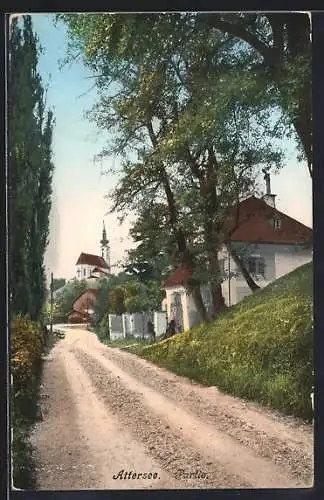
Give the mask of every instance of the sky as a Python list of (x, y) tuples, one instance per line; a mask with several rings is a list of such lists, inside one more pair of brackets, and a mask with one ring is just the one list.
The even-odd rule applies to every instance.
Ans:
[(61, 69), (59, 63), (66, 55), (67, 37), (64, 25), (56, 27), (50, 15), (32, 14), (34, 29), (45, 52), (40, 55), (38, 68), (44, 83), (48, 83), (47, 104), (54, 110), (55, 122), (53, 138), (53, 160), (55, 167), (53, 179), (53, 195), (50, 225), (49, 245), (45, 257), (47, 272), (53, 272), (55, 277), (73, 278), (75, 271), (75, 264), (81, 252), (91, 253), (100, 255), (100, 241), (102, 234), (102, 228), (104, 219), (111, 250), (111, 265), (116, 265), (133, 242), (128, 238), (129, 220), (120, 226), (115, 215), (106, 214), (109, 208), (109, 200), (104, 198), (117, 182), (113, 175), (102, 175), (103, 171), (110, 167), (114, 160), (108, 159), (100, 163), (94, 163), (94, 156), (100, 152), (107, 140), (104, 134), (100, 134), (96, 126), (84, 117), (84, 112), (90, 109), (96, 101), (96, 92), (92, 89), (93, 83), (92, 74), (80, 63), (68, 65)]
[[(96, 126), (84, 117), (84, 112), (90, 109), (97, 100), (97, 94), (93, 84), (92, 74), (80, 62), (60, 68), (59, 63), (66, 55), (67, 45), (67, 34), (64, 25), (55, 26), (51, 15), (45, 14), (32, 14), (33, 25), (45, 53), (40, 55), (38, 69), (44, 84), (48, 84), (47, 103), (54, 111), (55, 123), (53, 138), (53, 160), (55, 167), (53, 182), (53, 196), (50, 223), (49, 245), (45, 257), (47, 273), (53, 272), (54, 277), (70, 279), (74, 276), (76, 262), (81, 252), (100, 254), (100, 242), (102, 231), (102, 224), (104, 218), (111, 251), (112, 272), (119, 270), (118, 263), (133, 244), (128, 234), (133, 214), (120, 226), (116, 214), (107, 214), (110, 200), (104, 198), (116, 184), (116, 178), (112, 174), (102, 175), (103, 171), (107, 170), (114, 162), (114, 158), (107, 158), (100, 164), (93, 161), (94, 156), (99, 153), (109, 137), (103, 132), (99, 132)], [(311, 181), (306, 164), (297, 162), (294, 144), (290, 142), (287, 146), (290, 152), (284, 167), (279, 174), (271, 176), (272, 191), (276, 196), (276, 207), (281, 211), (312, 228), (312, 188)]]

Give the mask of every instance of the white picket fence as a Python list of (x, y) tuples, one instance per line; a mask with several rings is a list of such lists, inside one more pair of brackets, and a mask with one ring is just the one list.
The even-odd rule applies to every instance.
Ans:
[(151, 313), (140, 313), (117, 315), (109, 314), (109, 326), (110, 340), (114, 340), (128, 338), (139, 338), (146, 339), (150, 338), (150, 334), (148, 331), (148, 321), (152, 322), (154, 326), (154, 331), (157, 338), (165, 333), (167, 326), (167, 317), (166, 312), (153, 312)]

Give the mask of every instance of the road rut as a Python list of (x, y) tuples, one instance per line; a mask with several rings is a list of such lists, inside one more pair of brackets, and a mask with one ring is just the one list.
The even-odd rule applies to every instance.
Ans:
[(204, 387), (155, 366), (127, 352), (107, 347), (99, 342), (95, 334), (78, 328), (66, 328), (64, 339), (54, 347), (45, 363), (41, 401), (43, 420), (35, 426), (32, 437), (37, 467), (37, 488), (51, 490), (74, 489), (153, 489), (214, 488), (290, 488), (311, 486), (313, 477), (313, 428), (293, 419), (285, 418), (273, 412), (221, 393), (214, 387)]

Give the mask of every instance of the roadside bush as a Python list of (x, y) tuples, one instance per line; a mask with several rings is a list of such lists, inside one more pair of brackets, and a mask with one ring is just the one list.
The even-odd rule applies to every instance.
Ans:
[(28, 438), (28, 426), (22, 422), (15, 421), (13, 427), (12, 451), (13, 461), (13, 483), (16, 488), (27, 489), (35, 489), (36, 478), (35, 471), (35, 464), (33, 460), (33, 449)]
[(32, 388), (39, 371), (41, 364), (41, 357), (43, 349), (45, 345), (46, 337), (45, 329), (38, 324), (23, 317), (14, 317), (11, 323), (10, 337), (11, 349), (11, 372), (13, 376), (15, 393), (15, 397), (28, 397), (32, 395)]
[[(67, 323), (67, 315), (63, 313), (59, 312), (55, 312), (53, 315), (53, 324), (63, 324)], [(50, 322), (50, 318), (49, 316), (48, 323)]]
[(109, 339), (109, 315), (107, 312), (102, 318), (99, 325), (99, 328), (97, 328), (97, 334), (99, 339), (101, 340), (105, 339)]
[(215, 385), (222, 391), (267, 405), (284, 413), (311, 420), (312, 412), (310, 395), (313, 382), (313, 328), (312, 265), (308, 264), (299, 268), (265, 288), (246, 298), (239, 304), (230, 308), (222, 314), (212, 323), (208, 323), (148, 347), (134, 347), (134, 352), (162, 366), (207, 385)]
[(11, 388), (11, 423), (13, 430), (12, 455), (13, 457), (13, 475), (14, 485), (19, 488), (32, 488), (34, 479), (33, 474), (32, 454), (30, 444), (28, 440), (28, 426), (36, 419), (36, 400), (38, 388), (38, 380), (41, 370), (41, 355), (48, 339), (48, 333), (46, 328), (21, 316), (17, 316), (12, 319), (10, 333), (11, 355), (11, 373), (13, 377), (13, 385)]

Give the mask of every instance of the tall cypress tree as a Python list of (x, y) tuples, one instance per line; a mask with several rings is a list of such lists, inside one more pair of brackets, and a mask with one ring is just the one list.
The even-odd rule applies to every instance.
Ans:
[(24, 314), (36, 320), (40, 319), (45, 295), (45, 275), (43, 262), (47, 243), (51, 200), (51, 189), (53, 168), (51, 146), (52, 141), (53, 113), (45, 110), (45, 94), (41, 78), (37, 70), (39, 47), (37, 38), (33, 31), (31, 16), (23, 16), (22, 20), (14, 19), (10, 25), (8, 86), (9, 164), (9, 195), (10, 225), (9, 248), (11, 306), (12, 312)]

